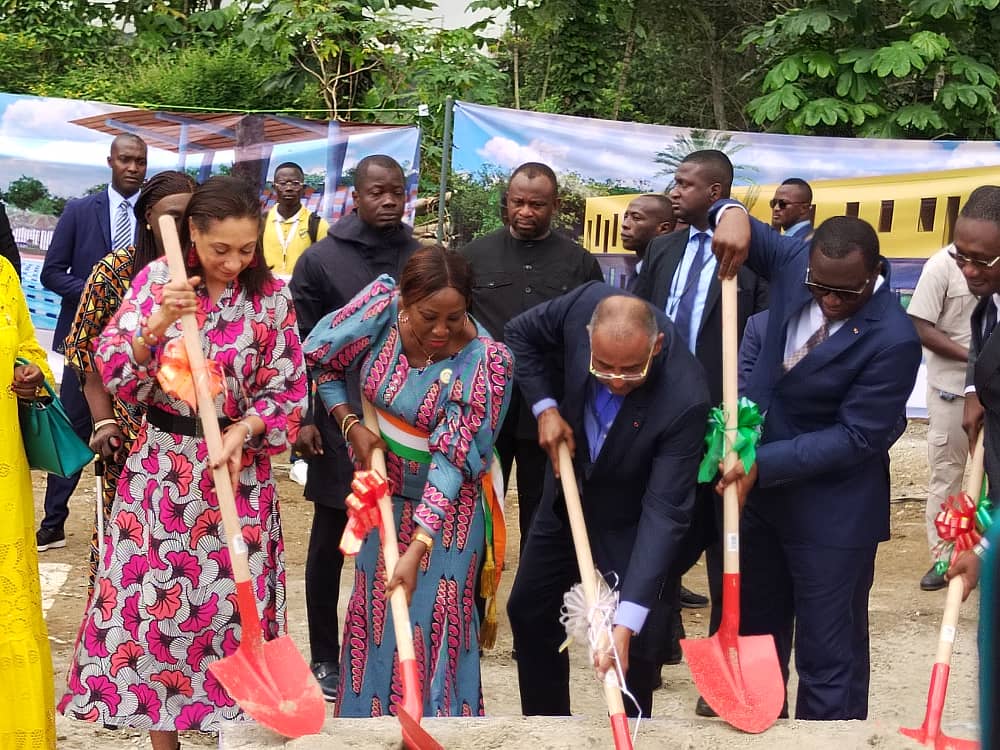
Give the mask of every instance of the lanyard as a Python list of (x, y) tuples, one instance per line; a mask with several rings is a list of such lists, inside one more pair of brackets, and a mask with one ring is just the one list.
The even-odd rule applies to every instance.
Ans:
[(287, 250), (296, 233), (301, 214), (301, 209), (297, 212), (289, 228), (288, 236), (285, 235), (283, 225), (283, 219), (279, 211), (275, 208), (275, 229), (278, 240), (282, 250), (282, 262), (283, 268), (286, 264), (287, 258)]

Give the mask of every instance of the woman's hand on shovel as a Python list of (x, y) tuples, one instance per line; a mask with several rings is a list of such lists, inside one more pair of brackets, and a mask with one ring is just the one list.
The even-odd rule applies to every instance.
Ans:
[(235, 493), (239, 487), (239, 476), (243, 462), (243, 452), (247, 431), (245, 426), (246, 422), (237, 422), (230, 426), (222, 435), (222, 454), (217, 461), (212, 464), (212, 470), (225, 466), (228, 470), (232, 487)]
[(603, 680), (608, 670), (614, 669), (615, 654), (623, 676), (627, 674), (628, 668), (628, 656), (632, 632), (628, 627), (621, 625), (614, 625), (612, 632), (612, 638), (614, 645), (614, 652), (610, 648), (594, 655), (594, 664), (598, 677)]
[(412, 541), (405, 552), (399, 559), (388, 584), (388, 593), (391, 594), (397, 586), (401, 586), (406, 596), (407, 607), (409, 606), (416, 587), (417, 577), (420, 561), (427, 547), (422, 541)]
[[(738, 460), (729, 472), (724, 472), (716, 486), (716, 491), (719, 495), (723, 495), (727, 486), (736, 482), (740, 510), (742, 510), (750, 491), (756, 483), (758, 476), (758, 471), (756, 461), (752, 465), (748, 475), (745, 471), (742, 462)], [(724, 470), (720, 462), (720, 471)]]
[(981, 567), (981, 559), (973, 550), (965, 550), (958, 555), (955, 561), (945, 573), (945, 578), (949, 581), (959, 575), (963, 580), (964, 588), (962, 600), (965, 601), (978, 584)]

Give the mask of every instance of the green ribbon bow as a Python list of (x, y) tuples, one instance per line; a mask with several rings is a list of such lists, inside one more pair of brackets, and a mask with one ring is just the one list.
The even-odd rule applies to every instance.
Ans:
[[(745, 397), (741, 397), (738, 402), (736, 435), (732, 447), (748, 474), (756, 458), (756, 448), (760, 440), (764, 419), (759, 410), (757, 404)], [(729, 448), (726, 443), (726, 419), (723, 407), (716, 407), (710, 411), (705, 439), (706, 453), (699, 466), (698, 481), (702, 483), (711, 481), (717, 473), (719, 465)]]

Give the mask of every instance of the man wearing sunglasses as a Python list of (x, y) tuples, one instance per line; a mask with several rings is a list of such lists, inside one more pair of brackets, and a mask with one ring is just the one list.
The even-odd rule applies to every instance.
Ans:
[[(558, 445), (566, 441), (573, 458), (595, 565), (621, 593), (614, 617), (613, 639), (628, 686), (644, 716), (650, 715), (653, 691), (669, 636), (662, 626), (664, 619), (647, 618), (682, 544), (692, 514), (697, 467), (702, 452), (709, 397), (704, 371), (666, 316), (642, 300), (600, 282), (592, 282), (519, 315), (505, 326), (505, 340), (515, 355), (515, 377), (538, 420), (539, 444), (550, 457), (541, 501), (519, 564), (508, 606), (517, 659), (522, 708), (524, 715), (570, 715), (569, 661), (558, 649), (566, 635), (558, 621), (564, 593), (580, 578), (560, 484), (552, 467), (558, 467)], [(626, 710), (634, 716), (636, 707), (625, 697)], [(602, 672), (612, 665), (606, 656), (598, 667)]]
[(784, 180), (779, 186), (769, 204), (772, 210), (772, 226), (783, 231), (786, 236), (798, 237), (808, 240), (813, 232), (812, 217), (813, 211), (811, 186), (803, 179), (795, 177)]
[(810, 242), (784, 237), (727, 200), (712, 208), (717, 223), (714, 241), (721, 276), (731, 275), (745, 263), (770, 281), (771, 307), (762, 349), (748, 378), (747, 393), (766, 415), (756, 461), (746, 476), (741, 467), (727, 473), (718, 488), (736, 482), (744, 505), (741, 516), (742, 634), (773, 634), (785, 678), (794, 641), (799, 682), (795, 711), (798, 719), (827, 720), (866, 719), (870, 670), (868, 609), (877, 545), (889, 538), (889, 449), (905, 428), (905, 409), (922, 356), (917, 331), (890, 291), (888, 262), (880, 257), (877, 233), (864, 220), (836, 216), (821, 223)]

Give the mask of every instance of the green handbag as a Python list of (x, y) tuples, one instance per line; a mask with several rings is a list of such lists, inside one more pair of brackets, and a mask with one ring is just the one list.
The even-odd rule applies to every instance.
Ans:
[[(67, 478), (79, 472), (94, 459), (94, 453), (89, 447), (75, 432), (61, 402), (47, 381), (42, 384), (51, 400), (37, 399), (33, 401), (18, 400), (19, 419), (24, 447), (30, 467), (58, 475)], [(24, 358), (16, 358), (16, 363), (20, 365), (30, 364)]]

